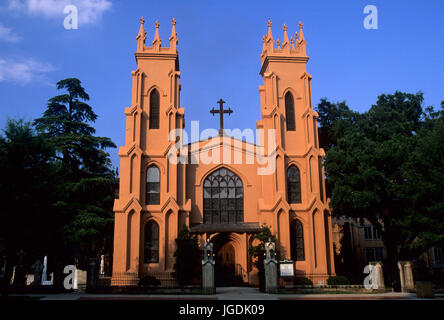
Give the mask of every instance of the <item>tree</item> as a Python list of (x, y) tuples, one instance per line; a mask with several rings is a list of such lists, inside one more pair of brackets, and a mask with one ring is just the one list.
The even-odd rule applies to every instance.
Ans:
[(6, 257), (7, 264), (5, 282), (9, 283), (13, 266), (17, 260), (17, 254), (19, 250), (27, 251), (26, 262), (32, 263), (37, 257), (41, 259), (45, 252), (44, 248), (50, 248), (61, 239), (53, 229), (52, 218), (57, 219), (50, 204), (55, 201), (53, 190), (53, 185), (57, 183), (55, 164), (50, 160), (54, 153), (52, 149), (41, 135), (37, 135), (32, 128), (31, 124), (21, 119), (17, 120), (9, 119), (0, 138), (0, 194), (2, 206), (0, 213), (0, 231), (1, 255)]
[(196, 237), (191, 235), (186, 225), (183, 225), (177, 239), (175, 240), (176, 244), (176, 250), (174, 254), (176, 261), (174, 265), (174, 275), (178, 282), (180, 286), (190, 285), (196, 276), (196, 274), (200, 274), (198, 271), (201, 256), (199, 248), (198, 241)]
[(407, 216), (399, 223), (407, 235), (412, 235), (416, 238), (409, 244), (409, 248), (417, 253), (423, 252), (432, 246), (444, 246), (444, 131), (444, 100), (441, 104), (441, 111), (435, 112), (433, 108), (427, 108), (424, 118), (424, 122), (416, 137), (415, 145), (406, 162), (404, 169), (406, 173), (406, 181), (404, 191), (405, 195), (410, 197), (410, 210), (408, 210)]
[(329, 102), (326, 98), (322, 98), (316, 109), (318, 113), (319, 135), (319, 145), (327, 152), (332, 147), (336, 145), (338, 140), (344, 133), (346, 129), (355, 123), (360, 114), (351, 110), (348, 106), (345, 101), (335, 103)]
[(54, 160), (60, 164), (58, 174), (61, 180), (55, 191), (57, 195), (57, 200), (53, 205), (59, 213), (63, 213), (58, 224), (63, 227), (64, 242), (60, 247), (56, 255), (61, 256), (65, 255), (63, 259), (71, 260), (75, 257), (81, 267), (85, 265), (87, 258), (96, 257), (103, 247), (112, 243), (112, 207), (117, 181), (109, 156), (105, 149), (117, 147), (109, 138), (94, 136), (96, 130), (88, 123), (95, 122), (97, 116), (86, 102), (90, 99), (79, 80), (74, 78), (68, 78), (57, 83), (57, 89), (67, 91), (49, 100), (47, 108), (42, 117), (34, 121), (34, 126), (45, 138), (55, 150)]
[[(266, 253), (265, 247), (265, 243), (269, 241), (273, 242), (277, 244), (276, 236), (272, 234), (270, 229), (265, 223), (260, 229), (258, 233), (254, 235), (254, 239), (259, 241), (258, 245), (253, 245), (249, 247), (249, 254), (253, 257), (254, 261), (253, 262), (254, 266), (258, 269), (259, 283), (260, 290), (263, 291), (265, 290), (265, 278), (264, 261)], [(276, 254), (278, 260), (279, 258), (279, 247), (280, 246), (276, 245), (277, 250)]]
[(353, 217), (370, 221), (380, 232), (386, 248), (386, 263), (389, 280), (393, 279), (397, 269), (396, 262), (405, 253), (399, 252), (399, 248), (406, 248), (408, 243), (414, 240), (415, 235), (406, 236), (402, 229), (402, 223), (410, 209), (410, 199), (404, 189), (406, 178), (405, 165), (406, 159), (413, 149), (417, 133), (421, 126), (423, 95), (396, 92), (392, 95), (381, 95), (369, 111), (355, 118), (352, 125), (346, 126), (342, 134), (327, 153), (326, 162), (326, 168), (330, 182), (333, 187), (330, 205), (335, 215)]
[[(326, 98), (322, 98), (320, 102), (317, 106), (319, 129), (318, 127), (319, 143), (320, 148), (323, 148), (328, 156), (328, 150), (337, 145), (338, 141), (344, 134), (347, 129), (355, 124), (361, 115), (357, 112), (351, 110), (348, 106), (345, 101), (334, 103), (330, 102)], [(327, 198), (331, 197), (333, 186), (329, 178), (327, 169), (325, 172), (325, 181)]]

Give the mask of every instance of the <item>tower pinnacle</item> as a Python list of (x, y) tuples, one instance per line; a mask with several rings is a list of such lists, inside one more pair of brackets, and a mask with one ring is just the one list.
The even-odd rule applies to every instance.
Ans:
[(155, 30), (155, 35), (154, 39), (152, 43), (154, 48), (158, 51), (161, 45), (161, 40), (159, 35), (159, 31), (158, 30), (160, 25), (158, 21), (156, 21), (155, 24), (156, 32)]
[(170, 38), (169, 37), (170, 48), (175, 49), (176, 49), (177, 41), (178, 43), (177, 37), (177, 33), (175, 29), (176, 21), (176, 20), (174, 17), (172, 20), (172, 28)]
[(146, 36), (146, 32), (144, 29), (144, 25), (145, 21), (143, 15), (140, 19), (140, 26), (138, 35), (136, 39), (137, 39), (137, 50), (139, 51), (143, 51), (145, 44)]
[(268, 29), (268, 39), (273, 39), (271, 25), (272, 27), (272, 23), (270, 19), (269, 19), (267, 23)]

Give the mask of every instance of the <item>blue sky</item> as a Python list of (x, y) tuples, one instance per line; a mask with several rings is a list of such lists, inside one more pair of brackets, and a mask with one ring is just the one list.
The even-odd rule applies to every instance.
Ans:
[[(201, 130), (207, 127), (218, 128), (218, 118), (210, 116), (209, 111), (215, 104), (221, 96), (235, 112), (224, 122), (227, 128), (254, 128), (260, 116), (258, 87), (262, 82), (259, 74), (262, 37), (267, 31), (267, 19), (272, 18), (274, 39), (283, 37), (282, 25), (287, 23), (289, 34), (295, 34), (299, 20), (303, 22), (309, 57), (308, 71), (313, 77), (313, 103), (317, 104), (322, 96), (334, 101), (346, 100), (351, 108), (358, 111), (365, 111), (375, 102), (378, 95), (399, 90), (415, 93), (421, 90), (425, 96), (425, 105), (439, 106), (444, 97), (444, 64), (442, 60), (444, 56), (444, 2), (440, 0), (416, 1), (399, 0), (280, 1), (271, 5), (272, 1), (212, 1), (180, 0), (176, 1), (122, 0), (0, 0), (0, 128), (8, 117), (23, 117), (29, 121), (40, 116), (45, 109), (47, 100), (58, 93), (54, 86), (57, 81), (69, 77), (78, 77), (91, 97), (90, 103), (99, 117), (95, 125), (98, 135), (111, 137), (118, 146), (124, 145), (125, 121), (123, 111), (131, 102), (131, 71), (135, 69), (136, 38), (139, 26), (139, 18), (144, 15), (148, 45), (154, 37), (154, 21), (159, 20), (161, 39), (167, 45), (173, 16), (177, 20), (182, 88), (181, 103), (186, 111), (186, 127), (190, 128), (190, 120), (199, 120)], [(75, 4), (79, 10), (79, 30), (66, 30), (63, 26), (64, 17), (63, 9), (66, 4)], [(378, 30), (367, 30), (363, 27), (364, 7), (369, 4), (378, 7)], [(115, 167), (119, 165), (116, 149), (109, 150)]]

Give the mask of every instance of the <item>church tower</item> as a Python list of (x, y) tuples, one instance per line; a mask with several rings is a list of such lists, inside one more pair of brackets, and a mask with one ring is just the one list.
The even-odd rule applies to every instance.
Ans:
[[(173, 18), (169, 47), (162, 47), (162, 41), (159, 35), (159, 23), (155, 22), (155, 32), (152, 46), (146, 46), (146, 33), (144, 29), (144, 17), (140, 21), (140, 28), (137, 37), (137, 50), (135, 54), (137, 69), (132, 72), (132, 106), (125, 109), (126, 123), (126, 132), (125, 145), (118, 150), (121, 161), (121, 169), (119, 195), (114, 204), (115, 220), (114, 260), (113, 268), (114, 280), (118, 281), (118, 274), (134, 275), (134, 282), (140, 274), (149, 272), (144, 267), (159, 271), (172, 270), (174, 249), (179, 226), (185, 222), (185, 215), (179, 216), (179, 208), (184, 202), (183, 182), (184, 168), (180, 165), (173, 165), (168, 160), (167, 154), (174, 141), (170, 141), (169, 132), (184, 126), (184, 109), (180, 107), (179, 63), (178, 52), (176, 48), (178, 41), (175, 26), (176, 22)], [(161, 239), (166, 241), (159, 245)]]
[[(276, 129), (276, 170), (273, 175), (263, 176), (262, 180), (263, 194), (263, 212), (274, 212), (264, 219), (278, 236), (281, 254), (286, 258), (295, 261), (296, 274), (305, 274), (316, 284), (326, 280), (330, 274), (334, 274), (331, 219), (325, 194), (324, 173), (322, 164), (325, 153), (318, 143), (317, 112), (313, 110), (311, 92), (311, 76), (307, 71), (306, 65), (309, 59), (307, 55), (302, 23), (299, 23), (299, 32), (289, 38), (286, 25), (283, 26), (283, 41), (273, 39), (271, 21), (268, 21), (268, 33), (263, 38), (263, 48), (260, 56), (261, 64), (260, 73), (263, 79), (263, 85), (259, 87), (261, 106), (261, 119), (257, 124), (258, 129), (262, 128), (265, 132), (270, 129)], [(269, 192), (270, 185), (274, 185), (273, 192)]]

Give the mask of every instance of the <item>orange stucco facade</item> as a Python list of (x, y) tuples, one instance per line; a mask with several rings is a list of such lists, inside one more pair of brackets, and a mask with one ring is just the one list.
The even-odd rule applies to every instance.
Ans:
[[(216, 254), (233, 265), (233, 272), (245, 282), (254, 284), (258, 282), (257, 273), (248, 254), (248, 247), (252, 245), (254, 232), (265, 223), (276, 234), (281, 259), (292, 259), (292, 221), (296, 219), (302, 226), (302, 236), (299, 230), (299, 257), (295, 263), (296, 274), (310, 278), (316, 286), (334, 273), (331, 217), (324, 191), (324, 174), (320, 162), (326, 154), (318, 147), (316, 119), (318, 115), (312, 107), (310, 76), (305, 69), (308, 59), (302, 25), (298, 33), (289, 39), (284, 25), (284, 42), (274, 41), (269, 21), (267, 35), (263, 37), (263, 48), (260, 56), (263, 85), (259, 87), (261, 119), (257, 121), (257, 130), (264, 130), (264, 139), (253, 144), (224, 133), (215, 137), (187, 144), (168, 136), (171, 130), (184, 128), (185, 109), (180, 106), (180, 76), (177, 37), (174, 19), (168, 47), (162, 47), (157, 24), (152, 46), (145, 46), (146, 34), (142, 18), (136, 52), (137, 69), (133, 73), (132, 106), (125, 109), (126, 121), (126, 140), (118, 152), (121, 160), (119, 198), (114, 201), (115, 231), (113, 265), (113, 273), (135, 274), (139, 277), (152, 273), (173, 271), (174, 262), (175, 240), (183, 224), (187, 225), (193, 233), (214, 242)], [(238, 180), (238, 188), (232, 204), (238, 209), (226, 213), (217, 211), (211, 201), (205, 203), (205, 184), (219, 169), (226, 169)], [(158, 229), (157, 256), (149, 262), (146, 258), (146, 223), (154, 221)], [(153, 203), (148, 200), (147, 170), (153, 166), (159, 171), (159, 198)], [(289, 201), (288, 169), (292, 166), (297, 167), (300, 177), (297, 185), (298, 201)], [(259, 148), (263, 147), (264, 157), (276, 164), (260, 174), (258, 169), (269, 167), (271, 162), (256, 161), (255, 157)], [(286, 110), (286, 98), (291, 93), (294, 112)], [(276, 132), (275, 147), (270, 151), (271, 139), (267, 132)], [(170, 156), (180, 155), (189, 162), (170, 161)], [(176, 141), (185, 146), (180, 152), (175, 149)], [(154, 89), (159, 93), (158, 102), (153, 97)], [(295, 117), (289, 124), (287, 116)], [(157, 102), (157, 112), (153, 107)]]

